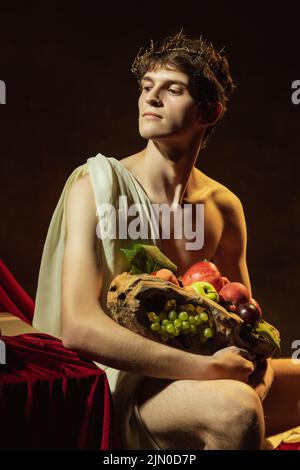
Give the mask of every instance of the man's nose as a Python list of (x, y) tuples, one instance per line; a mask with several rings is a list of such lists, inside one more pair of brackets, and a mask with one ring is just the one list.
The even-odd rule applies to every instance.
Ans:
[(151, 90), (148, 94), (146, 98), (146, 101), (148, 104), (160, 106), (162, 104), (161, 101), (161, 100), (156, 91), (155, 92)]

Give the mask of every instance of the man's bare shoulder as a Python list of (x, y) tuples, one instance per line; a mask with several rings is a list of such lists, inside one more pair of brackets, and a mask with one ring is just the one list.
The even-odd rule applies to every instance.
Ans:
[(242, 204), (239, 198), (236, 194), (223, 184), (209, 177), (199, 170), (198, 170), (201, 174), (202, 179), (209, 188), (214, 202), (217, 207), (223, 212), (234, 211), (242, 209)]
[(93, 188), (89, 174), (86, 174), (79, 177), (74, 181), (72, 183), (69, 189), (67, 199), (67, 213), (73, 215), (75, 219), (79, 217), (79, 213), (81, 218), (90, 219), (96, 222), (96, 205)]
[(89, 175), (87, 172), (87, 174), (79, 176), (76, 180), (72, 182), (69, 192), (73, 194), (75, 194), (79, 196), (81, 195), (85, 195), (85, 197), (89, 197), (93, 196), (93, 190), (91, 180)]

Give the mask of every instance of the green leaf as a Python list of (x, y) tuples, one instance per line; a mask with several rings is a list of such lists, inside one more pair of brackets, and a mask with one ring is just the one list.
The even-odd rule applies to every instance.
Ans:
[(260, 320), (258, 325), (255, 329), (256, 332), (261, 336), (265, 338), (274, 345), (274, 346), (279, 353), (280, 353), (280, 338), (278, 330), (275, 327), (268, 323), (264, 320)]
[(157, 246), (138, 243), (135, 243), (131, 248), (127, 249), (121, 249), (130, 264), (131, 270), (133, 274), (147, 273), (149, 274), (162, 268), (168, 269), (175, 273), (177, 270), (177, 266), (166, 256), (165, 256)]
[(121, 249), (121, 250), (125, 255), (127, 259), (129, 262), (130, 264), (134, 258), (136, 252), (134, 251), (136, 250), (130, 249)]

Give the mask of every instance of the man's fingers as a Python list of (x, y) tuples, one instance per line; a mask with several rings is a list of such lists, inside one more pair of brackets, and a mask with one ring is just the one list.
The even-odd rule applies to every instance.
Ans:
[(246, 359), (250, 361), (254, 361), (255, 357), (255, 354), (248, 351), (248, 350), (241, 348), (239, 348), (239, 354)]
[(255, 354), (251, 353), (247, 350), (240, 348), (240, 354), (247, 362), (247, 366), (248, 366), (250, 371), (251, 371), (249, 375), (253, 373), (255, 370), (257, 366), (254, 360), (255, 358)]
[(247, 365), (251, 371), (250, 373), (252, 374), (255, 370), (255, 366), (256, 367), (254, 363), (252, 361), (248, 361), (247, 359)]

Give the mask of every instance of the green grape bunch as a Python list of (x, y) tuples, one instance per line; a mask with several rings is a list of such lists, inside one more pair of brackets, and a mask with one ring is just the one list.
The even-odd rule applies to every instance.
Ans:
[(151, 311), (146, 313), (149, 321), (149, 327), (153, 332), (157, 333), (163, 342), (168, 342), (169, 339), (176, 338), (180, 340), (184, 337), (188, 337), (190, 336), (197, 337), (199, 341), (203, 343), (214, 336), (215, 331), (214, 328), (213, 323), (209, 318), (209, 312), (203, 307), (194, 305), (190, 303), (178, 305), (175, 299), (167, 301), (161, 311), (157, 312)]

